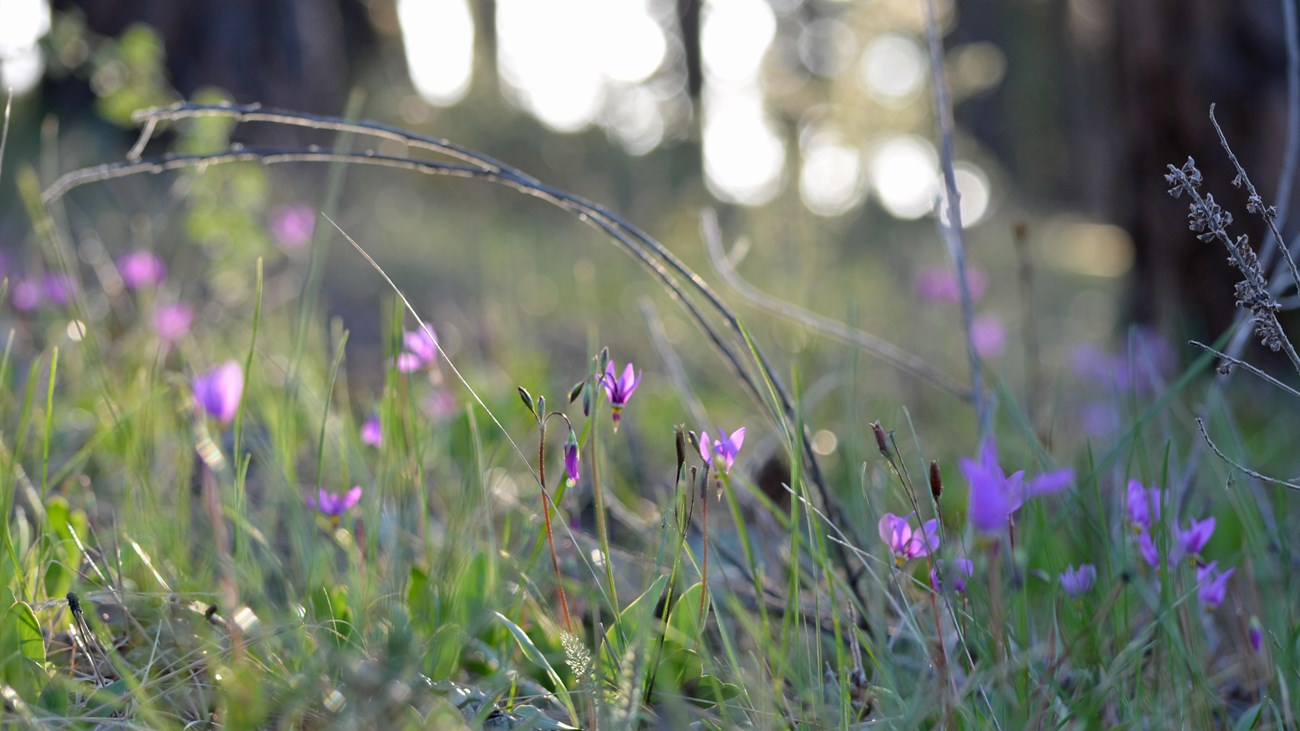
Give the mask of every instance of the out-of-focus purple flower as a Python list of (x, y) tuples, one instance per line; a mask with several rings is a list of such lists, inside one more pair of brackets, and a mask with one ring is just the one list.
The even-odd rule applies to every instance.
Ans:
[(66, 275), (59, 273), (48, 273), (43, 280), (44, 295), (52, 302), (57, 305), (64, 305), (77, 290), (76, 282)]
[(1198, 598), (1205, 607), (1211, 609), (1218, 607), (1223, 601), (1226, 595), (1226, 584), (1231, 575), (1235, 572), (1235, 568), (1230, 568), (1222, 572), (1216, 572), (1217, 560), (1197, 569), (1196, 574), (1198, 585)]
[(1155, 389), (1173, 364), (1173, 354), (1167, 343), (1149, 328), (1134, 328), (1125, 347), (1126, 355), (1110, 353), (1091, 343), (1084, 343), (1074, 349), (1071, 360), (1074, 372), (1081, 378), (1119, 393), (1135, 392), (1144, 393)]
[(1195, 562), (1200, 552), (1208, 542), (1214, 533), (1216, 523), (1216, 519), (1212, 516), (1202, 521), (1191, 521), (1189, 528), (1185, 530), (1175, 527), (1175, 540), (1170, 559), (1171, 563), (1175, 562), (1183, 556), (1189, 556)]
[(455, 397), (449, 389), (442, 387), (436, 387), (422, 403), (424, 411), (436, 422), (445, 422), (457, 413), (459, 405)]
[(358, 503), (362, 493), (362, 487), (355, 486), (342, 495), (330, 492), (322, 488), (318, 490), (318, 494), (315, 498), (308, 496), (307, 501), (308, 505), (315, 508), (324, 515), (336, 521), (342, 515)]
[(281, 247), (287, 250), (298, 250), (310, 242), (315, 227), (315, 214), (313, 209), (306, 205), (294, 205), (275, 208), (270, 214), (269, 227), (272, 234)]
[[(956, 303), (960, 301), (960, 290), (957, 276), (951, 269), (939, 267), (921, 269), (916, 276), (914, 283), (916, 292), (923, 298), (931, 301), (943, 303)], [(981, 270), (967, 267), (966, 277), (972, 301), (980, 299), (986, 291), (987, 277)]]
[(568, 434), (568, 438), (564, 446), (564, 462), (567, 475), (567, 484), (571, 486), (575, 485), (579, 478), (579, 446), (574, 432), (571, 428)]
[(152, 252), (144, 250), (138, 250), (121, 256), (117, 263), (119, 273), (125, 286), (129, 289), (135, 289), (155, 286), (162, 282), (166, 275), (166, 267), (162, 260)]
[(1065, 592), (1073, 598), (1077, 598), (1091, 589), (1096, 579), (1096, 569), (1094, 565), (1084, 564), (1076, 568), (1071, 564), (1059, 577), (1060, 583)]
[(901, 517), (887, 512), (880, 520), (878, 524), (879, 535), (889, 548), (894, 557), (896, 566), (902, 567), (909, 559), (928, 555), (939, 548), (938, 523), (937, 519), (926, 521), (919, 531), (914, 531), (907, 522), (911, 515)]
[(1253, 651), (1258, 652), (1262, 650), (1264, 636), (1262, 624), (1257, 616), (1251, 616), (1248, 628), (1248, 640)]
[(1156, 568), (1159, 563), (1159, 552), (1148, 530), (1143, 529), (1137, 532), (1136, 537), (1140, 554), (1143, 558), (1152, 568)]
[(164, 343), (173, 344), (187, 334), (191, 327), (193, 319), (193, 309), (187, 304), (182, 302), (158, 307), (155, 311), (153, 321), (154, 327), (159, 337)]
[(997, 463), (996, 442), (990, 437), (984, 441), (978, 461), (963, 457), (958, 463), (970, 486), (968, 516), (971, 523), (979, 532), (996, 533), (1005, 528), (1011, 516), (1027, 498), (1058, 492), (1069, 486), (1074, 477), (1073, 470), (1068, 468), (1045, 473), (1031, 480), (1025, 480), (1023, 469), (1008, 476)]
[[(431, 364), (436, 362), (438, 352), (436, 341), (436, 334), (430, 326), (427, 333), (424, 328), (405, 331), (403, 337), (403, 349), (396, 359), (396, 365), (399, 372), (408, 373), (420, 370)], [(434, 337), (429, 337), (432, 332)]]
[(952, 561), (950, 566), (943, 560), (936, 561), (931, 568), (930, 575), (931, 586), (935, 592), (942, 592), (942, 584), (940, 571), (944, 572), (943, 577), (951, 579), (953, 590), (963, 595), (967, 589), (967, 579), (973, 577), (974, 569), (974, 563), (970, 559), (958, 558)]
[(615, 369), (613, 363), (609, 361), (606, 365), (606, 370), (601, 380), (611, 406), (612, 416), (616, 431), (621, 417), (621, 413), (627, 402), (638, 386), (641, 379), (641, 373), (635, 372), (632, 361), (627, 363), (620, 377), (615, 378)]
[(192, 384), (193, 395), (201, 407), (210, 415), (224, 423), (228, 423), (234, 419), (241, 399), (244, 386), (244, 375), (240, 363), (230, 360), (212, 370), (196, 377)]
[(1001, 318), (992, 314), (984, 314), (975, 317), (972, 322), (971, 339), (976, 352), (983, 358), (994, 358), (999, 356), (1004, 352), (1006, 344), (1006, 333), (1005, 326)]
[(41, 303), (44, 293), (40, 283), (31, 279), (19, 279), (13, 283), (10, 295), (10, 301), (15, 310), (22, 312), (29, 312), (37, 308)]
[(1129, 520), (1135, 532), (1150, 529), (1153, 523), (1160, 521), (1163, 491), (1155, 487), (1148, 488), (1135, 479), (1131, 479), (1127, 484), (1126, 507)]
[(378, 416), (372, 415), (365, 420), (362, 425), (360, 431), (360, 438), (363, 444), (375, 447), (379, 447), (382, 442), (382, 432), (380, 420)]
[[(720, 474), (724, 475), (728, 474), (743, 443), (746, 431), (746, 427), (741, 427), (723, 440), (715, 440), (711, 442), (707, 431), (702, 432), (700, 438), (700, 453), (705, 462), (711, 465), (720, 464), (719, 469)], [(719, 429), (719, 435), (724, 436), (723, 432)]]
[(1079, 424), (1085, 434), (1095, 437), (1113, 437), (1118, 433), (1120, 422), (1120, 414), (1115, 405), (1107, 401), (1094, 401), (1083, 406), (1080, 413)]

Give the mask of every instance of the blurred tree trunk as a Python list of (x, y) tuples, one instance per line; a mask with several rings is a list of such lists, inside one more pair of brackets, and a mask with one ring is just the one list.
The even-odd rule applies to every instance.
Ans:
[(1134, 303), (1137, 318), (1167, 326), (1178, 323), (1205, 337), (1215, 337), (1234, 317), (1233, 286), (1238, 277), (1225, 261), (1226, 254), (1218, 244), (1198, 242), (1186, 227), (1187, 201), (1169, 198), (1163, 175), (1167, 164), (1181, 165), (1190, 154), (1205, 174), (1206, 187), (1236, 218), (1235, 232), (1251, 234), (1252, 243), (1259, 245), (1265, 230), (1258, 218), (1244, 213), (1244, 194), (1229, 185), (1235, 175), (1207, 116), (1211, 103), (1231, 145), (1262, 195), (1274, 204), (1286, 141), (1286, 45), (1282, 12), (1278, 2), (1229, 3), (1218, 0), (1111, 0), (1115, 31), (1114, 44), (1119, 110), (1117, 121), (1122, 147), (1113, 161), (1112, 207), (1118, 221), (1131, 233), (1137, 252)]

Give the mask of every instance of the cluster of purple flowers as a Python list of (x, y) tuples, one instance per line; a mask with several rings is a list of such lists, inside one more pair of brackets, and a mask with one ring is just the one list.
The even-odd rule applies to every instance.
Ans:
[[(1195, 566), (1199, 600), (1208, 608), (1217, 607), (1225, 598), (1227, 581), (1235, 571), (1232, 567), (1224, 571), (1217, 571), (1217, 561), (1204, 564), (1200, 554), (1213, 535), (1217, 520), (1211, 516), (1202, 520), (1191, 520), (1185, 529), (1176, 523), (1171, 526), (1167, 564), (1173, 568), (1185, 557)], [(1155, 528), (1160, 525), (1165, 491), (1154, 487), (1147, 487), (1136, 479), (1128, 481), (1125, 505), (1127, 515), (1139, 553), (1147, 564), (1153, 568), (1159, 567), (1160, 552), (1153, 535)]]

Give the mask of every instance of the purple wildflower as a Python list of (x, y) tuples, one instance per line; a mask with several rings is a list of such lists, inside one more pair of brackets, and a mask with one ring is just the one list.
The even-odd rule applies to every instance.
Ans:
[(362, 493), (362, 487), (356, 485), (344, 494), (332, 493), (322, 488), (318, 490), (317, 498), (307, 497), (307, 504), (314, 508), (337, 523), (338, 518), (358, 503)]
[(907, 522), (911, 515), (901, 517), (887, 512), (880, 520), (878, 524), (879, 535), (889, 548), (894, 557), (896, 566), (902, 567), (909, 559), (928, 555), (939, 547), (938, 524), (937, 519), (926, 521), (919, 531), (914, 531)]
[(45, 296), (56, 305), (64, 305), (77, 290), (76, 282), (66, 275), (59, 273), (48, 273), (43, 280), (43, 287)]
[(972, 323), (971, 338), (974, 349), (982, 358), (994, 358), (1002, 354), (1006, 346), (1006, 331), (1005, 326), (1001, 318), (993, 314), (984, 314), (975, 317)]
[(1091, 589), (1096, 579), (1096, 569), (1094, 565), (1084, 564), (1077, 568), (1073, 565), (1068, 566), (1064, 572), (1058, 576), (1062, 587), (1067, 594), (1073, 598), (1077, 598)]
[(567, 475), (567, 484), (571, 486), (575, 485), (579, 478), (579, 457), (578, 444), (575, 433), (570, 428), (567, 441), (564, 446), (564, 462)]
[(436, 387), (421, 404), (424, 411), (436, 422), (445, 422), (457, 413), (459, 409), (459, 404), (451, 391), (442, 387)]
[(193, 395), (201, 407), (210, 415), (227, 424), (234, 419), (241, 399), (244, 386), (244, 375), (240, 364), (233, 359), (210, 371), (195, 378), (192, 384)]
[(1190, 556), (1194, 562), (1202, 550), (1214, 533), (1216, 523), (1216, 519), (1212, 516), (1204, 520), (1191, 522), (1189, 528), (1185, 530), (1175, 527), (1175, 542), (1170, 559), (1172, 563), (1185, 555)]
[(1096, 401), (1083, 406), (1079, 419), (1079, 426), (1086, 434), (1095, 437), (1112, 437), (1117, 433), (1120, 423), (1120, 415), (1114, 404), (1107, 401)]
[(1211, 609), (1218, 607), (1226, 597), (1226, 584), (1231, 575), (1235, 572), (1235, 568), (1230, 568), (1222, 572), (1216, 572), (1217, 560), (1197, 569), (1196, 574), (1198, 585), (1198, 598), (1206, 608)]
[[(954, 591), (961, 594), (965, 593), (967, 589), (967, 579), (973, 576), (974, 570), (973, 560), (963, 558), (953, 559), (953, 566), (943, 574), (951, 579)], [(931, 569), (930, 575), (931, 585), (935, 592), (942, 592), (942, 586), (940, 571), (945, 569), (946, 565), (944, 561), (940, 560), (935, 562)]]
[(271, 233), (283, 249), (290, 251), (299, 249), (310, 242), (315, 227), (315, 215), (313, 209), (306, 205), (297, 205), (275, 208), (270, 215), (269, 226)]
[[(743, 443), (746, 431), (746, 427), (741, 427), (724, 440), (715, 440), (711, 442), (707, 431), (702, 432), (700, 438), (700, 453), (705, 462), (711, 465), (720, 462), (719, 472), (723, 475), (728, 474)], [(724, 436), (723, 432), (719, 429), (719, 435)]]
[(164, 343), (172, 344), (188, 333), (193, 321), (193, 309), (186, 303), (177, 303), (172, 305), (163, 306), (156, 309), (153, 320), (154, 327), (159, 337)]
[(1248, 640), (1252, 649), (1256, 652), (1262, 651), (1263, 643), (1263, 627), (1257, 615), (1250, 618), (1248, 629)]
[(1159, 521), (1161, 515), (1162, 495), (1163, 491), (1154, 487), (1146, 488), (1138, 480), (1134, 479), (1129, 481), (1127, 488), (1126, 508), (1130, 522), (1135, 532), (1151, 529), (1153, 521)]
[(136, 289), (156, 286), (163, 281), (166, 275), (166, 267), (162, 260), (154, 253), (144, 250), (139, 250), (127, 254), (118, 259), (117, 265), (119, 273), (126, 288), (131, 289)]
[(1019, 509), (1026, 498), (1058, 492), (1067, 487), (1073, 480), (1073, 470), (1067, 468), (1042, 474), (1030, 481), (1024, 480), (1024, 471), (1017, 471), (1008, 477), (997, 462), (996, 443), (990, 436), (983, 444), (978, 461), (967, 458), (960, 459), (960, 467), (970, 486), (968, 515), (971, 523), (979, 532), (996, 533), (1004, 528), (1014, 512)]
[(615, 369), (613, 363), (609, 361), (601, 381), (611, 406), (615, 431), (621, 418), (621, 413), (628, 400), (639, 385), (641, 374), (634, 371), (633, 362), (628, 362), (621, 376), (615, 378)]
[[(922, 269), (916, 276), (914, 282), (916, 291), (922, 298), (936, 302), (951, 304), (960, 302), (960, 290), (957, 276), (951, 269), (938, 267)], [(966, 274), (967, 282), (972, 300), (979, 300), (985, 292), (987, 285), (987, 277), (982, 271), (974, 268), (968, 268)]]
[(1138, 532), (1136, 538), (1140, 552), (1143, 558), (1152, 568), (1156, 568), (1159, 563), (1159, 552), (1148, 530), (1143, 529)]
[(375, 447), (379, 447), (382, 442), (382, 436), (381, 423), (378, 416), (372, 415), (365, 420), (362, 425), (360, 431), (360, 438), (363, 444)]
[(44, 296), (41, 286), (38, 282), (32, 279), (19, 279), (13, 285), (10, 295), (11, 303), (15, 310), (22, 312), (30, 312), (39, 306)]
[(424, 327), (405, 331), (403, 338), (403, 351), (397, 356), (396, 364), (398, 371), (404, 373), (414, 372), (436, 362), (438, 352), (436, 335), (430, 326), (427, 332)]

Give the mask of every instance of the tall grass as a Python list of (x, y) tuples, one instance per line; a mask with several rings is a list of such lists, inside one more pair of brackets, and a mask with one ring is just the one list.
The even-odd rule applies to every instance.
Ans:
[[(952, 393), (951, 411), (975, 405), (981, 433), (951, 444), (897, 403), (838, 436), (856, 458), (841, 471), (823, 467), (803, 371), (777, 366), (733, 308), (679, 257), (618, 215), (468, 148), (377, 124), (210, 103), (186, 103), (141, 114), (145, 130), (129, 161), (68, 173), (40, 193), (29, 173), (23, 189), (47, 270), (77, 283), (63, 303), (9, 310), (0, 370), (0, 587), (0, 684), (7, 725), (52, 728), (433, 728), (463, 724), (518, 728), (1180, 727), (1287, 728), (1295, 726), (1296, 616), (1289, 497), (1244, 464), (1277, 457), (1293, 424), (1286, 410), (1265, 409), (1254, 425), (1196, 411), (1212, 353), (1229, 367), (1250, 365), (1216, 345), (1180, 373), (1161, 367), (1138, 338), (1108, 365), (1113, 380), (1085, 395), (1120, 414), (1120, 424), (1086, 442), (1044, 444), (1036, 417), (1016, 402), (1022, 386), (987, 372), (969, 341), (971, 386), (869, 334), (749, 291), (773, 310), (853, 344)], [(385, 350), (382, 385), (360, 397), (350, 381), (354, 340), (339, 321), (320, 326), (318, 257), (277, 280), (269, 238), (230, 235), (264, 216), (265, 165), (326, 165), (336, 181), (355, 165), (490, 181), (557, 205), (617, 243), (682, 306), (737, 385), (752, 401), (745, 424), (710, 424), (667, 338), (655, 337), (660, 364), (637, 352), (645, 384), (623, 404), (612, 402), (605, 364), (630, 358), (595, 346), (587, 372), (500, 373), (499, 365), (447, 354), (437, 329), (395, 285), (373, 303)], [(203, 285), (181, 290), (168, 279), (126, 287), (111, 260), (88, 263), (65, 214), (74, 191), (148, 172), (185, 182), (180, 211), (199, 246), (189, 254)], [(296, 125), (399, 142), (456, 162), (352, 150), (230, 148), (230, 124), (254, 122)], [(238, 408), (227, 416), (198, 383), (226, 360), (239, 364)], [(163, 337), (152, 315), (179, 298), (203, 314), (183, 337)], [(1215, 453), (1186, 484), (1178, 479), (1202, 443), (1195, 426), (1206, 415), (1220, 431)], [(1265, 280), (1250, 303), (1267, 336), (1284, 337)], [(348, 239), (391, 286), (381, 259), (339, 226), (319, 226), (313, 242)], [(177, 124), (179, 152), (144, 158), (161, 124)], [(1218, 239), (1224, 211), (1201, 198), (1192, 220)], [(948, 244), (960, 274), (965, 249), (951, 189)], [(300, 308), (266, 306), (271, 292), (288, 281)], [(554, 430), (567, 421), (583, 459), (570, 461)], [(1177, 190), (1194, 193), (1195, 168), (1170, 168)], [(704, 219), (715, 261), (724, 261), (716, 219)], [(1222, 235), (1252, 282), (1249, 249)], [(363, 443), (361, 423), (373, 415), (381, 437)], [(1251, 453), (1234, 466), (1220, 441)], [(609, 407), (618, 405), (626, 428), (616, 432)], [(747, 427), (739, 453), (727, 437)], [(1253, 189), (1246, 205), (1265, 210)]]

